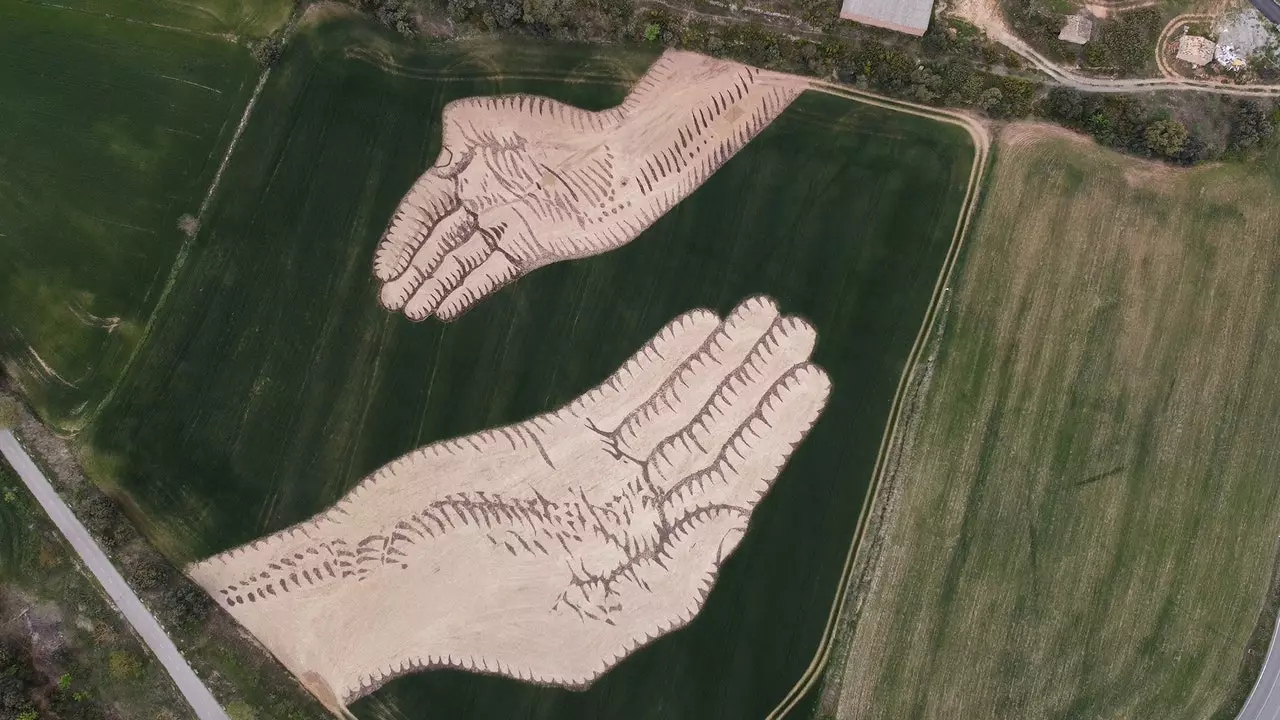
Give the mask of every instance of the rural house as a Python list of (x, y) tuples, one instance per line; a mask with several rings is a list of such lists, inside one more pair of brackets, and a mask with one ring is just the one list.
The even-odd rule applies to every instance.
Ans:
[(1082, 14), (1067, 17), (1066, 22), (1057, 39), (1075, 44), (1082, 45), (1090, 41), (1093, 30), (1093, 20)]
[(933, 0), (843, 0), (840, 17), (867, 25), (884, 28), (917, 36), (923, 36), (927, 29), (932, 15)]
[(1211, 40), (1204, 37), (1189, 34), (1180, 37), (1176, 59), (1187, 62), (1197, 67), (1203, 67), (1214, 59), (1216, 44)]

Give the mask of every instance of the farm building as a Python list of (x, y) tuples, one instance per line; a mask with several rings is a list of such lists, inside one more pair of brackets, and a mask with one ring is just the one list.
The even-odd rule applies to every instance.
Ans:
[(933, 0), (843, 0), (840, 17), (863, 24), (889, 29), (917, 36), (924, 35), (931, 19)]
[(1066, 22), (1059, 35), (1059, 40), (1081, 45), (1085, 44), (1090, 41), (1093, 29), (1093, 20), (1085, 15), (1077, 14), (1067, 18)]
[(1205, 66), (1214, 59), (1216, 44), (1211, 40), (1200, 36), (1190, 35), (1183, 35), (1179, 40), (1176, 58), (1198, 67)]

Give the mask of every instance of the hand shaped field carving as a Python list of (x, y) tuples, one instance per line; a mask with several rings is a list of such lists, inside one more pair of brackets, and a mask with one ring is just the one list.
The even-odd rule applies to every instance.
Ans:
[(326, 512), (305, 523), (192, 566), (188, 572), (297, 675), (338, 702), (349, 702), (398, 675), (424, 668), (450, 666), (559, 685), (584, 686), (644, 643), (688, 623), (700, 609), (724, 560), (739, 544), (755, 507), (826, 405), (830, 385), (824, 372), (808, 362), (817, 336), (805, 321), (780, 315), (772, 300), (752, 297), (723, 319), (704, 309), (676, 318), (606, 382), (563, 408), (517, 424), (425, 447), (382, 467)]
[(689, 194), (773, 120), (805, 89), (796, 78), (690, 53), (668, 51), (649, 70), (619, 107), (594, 113), (540, 97), (518, 95), (467, 99), (448, 104), (443, 111), (442, 149), (435, 165), (423, 174), (399, 204), (374, 257), (374, 275), (381, 283), (381, 305), (417, 321), (433, 314), (450, 321), (504, 284), (545, 264), (603, 253), (629, 242)]

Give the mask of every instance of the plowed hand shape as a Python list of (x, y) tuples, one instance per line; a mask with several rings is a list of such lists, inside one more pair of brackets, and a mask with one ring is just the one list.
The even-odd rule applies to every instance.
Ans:
[(521, 423), (425, 447), (378, 470), (327, 512), (310, 521), (193, 566), (189, 572), (296, 674), (345, 703), (395, 676), (426, 667), (450, 666), (563, 685), (585, 685), (643, 643), (687, 623), (700, 609), (724, 560), (739, 543), (757, 504), (825, 406), (830, 385), (824, 372), (808, 362), (817, 336), (803, 320), (781, 316), (771, 300), (753, 297), (724, 319), (703, 309), (676, 318), (605, 383), (563, 408)]
[(540, 97), (506, 96), (457, 100), (444, 108), (441, 152), (436, 164), (423, 174), (400, 203), (375, 254), (374, 275), (381, 283), (381, 305), (419, 321), (433, 314), (450, 321), (507, 282), (546, 264), (603, 253), (629, 242), (691, 192), (787, 107), (804, 88), (795, 78), (688, 53), (667, 52), (649, 69), (620, 107), (593, 113)]

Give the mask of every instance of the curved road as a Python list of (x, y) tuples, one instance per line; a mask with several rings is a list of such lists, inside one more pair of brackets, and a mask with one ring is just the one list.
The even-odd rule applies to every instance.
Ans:
[(1280, 24), (1280, 5), (1274, 0), (1250, 0), (1253, 5), (1258, 9), (1260, 13), (1273, 23)]
[(161, 662), (200, 720), (229, 720), (227, 715), (181, 654), (160, 625), (122, 578), (97, 544), (63, 501), (9, 430), (0, 430), (0, 453), (5, 457), (100, 583), (121, 613)]
[(1280, 623), (1277, 623), (1268, 652), (1258, 679), (1236, 720), (1277, 720), (1280, 716)]

